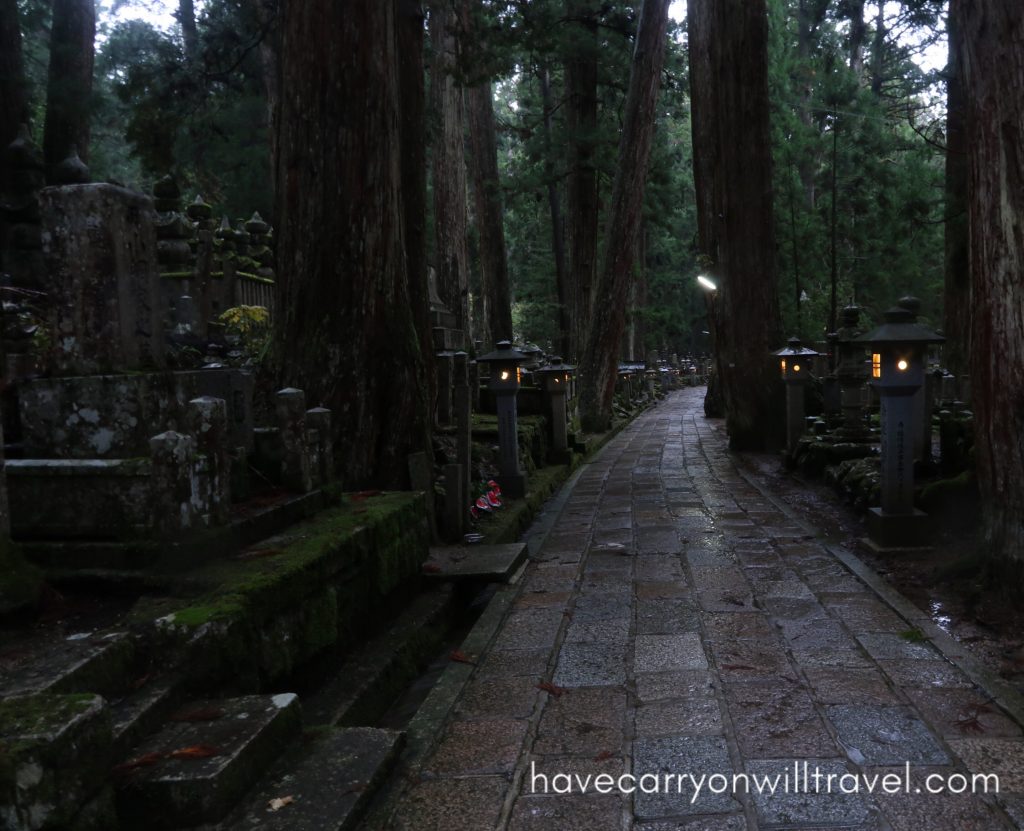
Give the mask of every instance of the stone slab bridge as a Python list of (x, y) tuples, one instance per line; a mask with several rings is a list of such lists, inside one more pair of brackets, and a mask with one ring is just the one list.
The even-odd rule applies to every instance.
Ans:
[[(679, 391), (632, 423), (572, 479), (530, 532), (532, 559), (517, 584), (502, 588), (462, 647), (465, 660), (449, 668), (465, 682), (457, 699), (433, 724), (420, 715), (410, 724), (407, 769), (362, 827), (415, 831), (566, 829), (661, 831), (738, 831), (742, 829), (983, 830), (1014, 828), (1024, 821), (1024, 751), (1017, 699), (986, 675), (921, 613), (884, 584), (849, 552), (828, 544), (743, 472), (727, 451), (722, 425), (702, 416), (703, 389)], [(974, 774), (997, 774), (1000, 795), (971, 794), (984, 788)], [(757, 783), (777, 779), (775, 794), (758, 793)]]

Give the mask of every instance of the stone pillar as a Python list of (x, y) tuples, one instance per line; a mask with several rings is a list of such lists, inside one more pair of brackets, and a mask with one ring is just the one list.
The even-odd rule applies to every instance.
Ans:
[(305, 419), (307, 429), (316, 431), (317, 437), (317, 450), (318, 468), (315, 472), (318, 486), (322, 487), (334, 481), (333, 442), (331, 436), (331, 410), (323, 407), (318, 407), (306, 410)]
[(887, 392), (881, 395), (881, 507), (884, 514), (904, 515), (913, 513), (913, 438), (915, 434), (915, 411), (913, 390), (908, 394), (894, 394)]
[(972, 402), (971, 397), (971, 384), (969, 375), (961, 375), (958, 379), (958, 399), (970, 408)]
[(566, 404), (566, 389), (549, 392), (550, 400), (550, 414), (552, 430), (552, 455), (555, 460), (564, 463), (571, 461), (572, 454), (569, 449), (568, 438), (568, 430)]
[(444, 515), (444, 540), (451, 543), (461, 541), (465, 530), (465, 518), (469, 509), (467, 493), (464, 486), (464, 478), (462, 466), (458, 464), (446, 464), (443, 470), (445, 482)]
[(513, 498), (523, 498), (526, 493), (526, 478), (520, 466), (519, 453), (516, 392), (495, 391), (499, 438), (499, 481), (503, 495)]
[(226, 401), (209, 396), (203, 396), (189, 401), (189, 421), (197, 453), (205, 458), (206, 487), (205, 493), (210, 525), (223, 525), (229, 521), (231, 502), (231, 456), (229, 446), (229, 432)]
[(45, 188), (40, 194), (43, 252), (48, 274), (48, 290), (53, 303), (48, 317), (56, 367), (61, 374), (87, 375), (163, 368), (165, 364), (163, 323), (161, 319), (153, 204), (147, 196), (107, 183)]
[(0, 546), (4, 545), (8, 539), (10, 534), (10, 515), (6, 481), (3, 429), (2, 419), (0, 419)]
[(435, 360), (437, 384), (436, 424), (443, 426), (451, 424), (453, 420), (454, 354), (449, 351), (442, 351), (435, 354)]
[(791, 457), (796, 451), (797, 445), (805, 429), (805, 391), (803, 382), (795, 381), (786, 381), (786, 424), (787, 450)]
[(196, 523), (194, 497), (192, 486), (195, 457), (195, 443), (191, 436), (168, 430), (150, 439), (151, 463), (152, 467), (151, 486), (152, 513), (154, 530), (160, 534), (172, 538), (194, 527)]
[(305, 443), (305, 417), (306, 409), (304, 391), (293, 388), (286, 388), (276, 394), (276, 414), (283, 453), (281, 465), (282, 484), (286, 489), (300, 493), (307, 493), (312, 490), (310, 462)]
[(454, 372), (453, 405), (456, 428), (456, 454), (457, 462), (461, 468), (464, 493), (468, 496), (472, 487), (472, 453), (471, 396), (469, 380), (469, 357), (466, 352), (460, 351), (454, 354)]
[(479, 366), (476, 361), (469, 362), (469, 384), (471, 408), (473, 412), (480, 412), (480, 377)]

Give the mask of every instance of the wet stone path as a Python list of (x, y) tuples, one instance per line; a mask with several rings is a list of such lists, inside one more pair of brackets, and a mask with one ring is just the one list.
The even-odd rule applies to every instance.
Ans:
[[(387, 825), (393, 829), (445, 829), (701, 831), (846, 828), (861, 831), (997, 831), (1021, 822), (1024, 787), (1024, 743), (1020, 726), (987, 702), (985, 694), (826, 549), (739, 472), (726, 449), (721, 425), (703, 418), (703, 389), (678, 391), (632, 423), (579, 475), (548, 535), (524, 574), (517, 598), (477, 665), (437, 743), (405, 788)], [(998, 799), (969, 793), (973, 773), (997, 773), (1002, 793)], [(928, 774), (938, 774), (955, 789), (968, 785), (966, 795), (925, 793)], [(753, 776), (778, 778), (775, 795), (758, 793)]]

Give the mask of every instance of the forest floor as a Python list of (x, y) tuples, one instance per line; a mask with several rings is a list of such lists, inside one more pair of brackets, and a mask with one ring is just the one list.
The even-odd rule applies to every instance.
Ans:
[(819, 530), (828, 539), (853, 551), (877, 573), (932, 618), (934, 622), (994, 672), (1024, 694), (1024, 606), (981, 580), (977, 573), (981, 544), (977, 531), (962, 533), (940, 532), (931, 547), (901, 553), (897, 556), (880, 554), (859, 542), (867, 534), (863, 517), (829, 485), (784, 469), (777, 455), (766, 453), (739, 454), (749, 472), (786, 503), (803, 521)]

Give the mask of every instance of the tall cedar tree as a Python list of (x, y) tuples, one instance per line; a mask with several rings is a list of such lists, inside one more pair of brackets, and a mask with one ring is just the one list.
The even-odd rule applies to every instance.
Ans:
[(707, 300), (715, 357), (715, 367), (731, 445), (738, 449), (763, 447), (766, 437), (766, 418), (775, 380), (767, 355), (779, 346), (780, 332), (776, 281), (767, 71), (767, 20), (764, 0), (691, 0), (688, 9), (694, 172), (702, 265), (719, 287)]
[(278, 238), (277, 358), (281, 383), (305, 389), (310, 407), (318, 404), (331, 408), (337, 461), (346, 487), (403, 486), (408, 482), (407, 455), (429, 447), (424, 361), (412, 311), (405, 241), (402, 186), (400, 77), (395, 2), (357, 0), (343, 4), (328, 0), (284, 4), (281, 64), (282, 95), (278, 139), (276, 234)]
[(967, 220), (968, 153), (966, 126), (966, 105), (958, 54), (961, 47), (959, 25), (956, 16), (960, 7), (953, 3), (947, 18), (947, 34), (949, 42), (949, 57), (946, 71), (947, 87), (944, 250), (944, 333), (947, 339), (943, 354), (945, 366), (957, 376), (968, 372), (969, 350), (971, 335), (971, 286), (970, 281)]
[(597, 277), (599, 216), (598, 179), (594, 158), (598, 123), (598, 77), (597, 0), (567, 0), (568, 25), (575, 28), (574, 37), (570, 41), (565, 64), (567, 125), (570, 139), (570, 166), (567, 187), (567, 209), (569, 256), (567, 288), (570, 324), (568, 359), (579, 361), (589, 327), (592, 296)]
[(96, 24), (94, 0), (54, 0), (53, 4), (47, 88), (47, 101), (43, 140), (43, 149), (48, 181), (52, 181), (54, 170), (67, 156), (75, 146), (82, 161), (88, 162), (90, 135), (90, 120)]
[(485, 330), (487, 339), (492, 343), (513, 337), (510, 291), (504, 233), (502, 199), (497, 161), (497, 146), (492, 87), (489, 79), (466, 90), (466, 105), (469, 124), (470, 164), (475, 223), (479, 241), (479, 260), (484, 299)]
[(1024, 559), (1024, 315), (1024, 47), (1024, 25), (1018, 0), (953, 0), (952, 11), (961, 28), (959, 59), (967, 105), (969, 250), (973, 309), (971, 356), (971, 378), (974, 401), (977, 473), (983, 508), (983, 523), (988, 551), (997, 565), (1014, 567), (1019, 580)]
[(464, 141), (464, 115), (462, 91), (453, 78), (458, 32), (457, 20), (450, 0), (431, 0), (429, 27), (432, 58), (430, 68), (430, 110), (434, 119), (433, 125), (431, 167), (435, 238), (434, 253), (439, 298), (456, 317), (456, 327), (469, 335), (469, 255), (467, 241), (468, 218), (466, 168)]
[(645, 0), (640, 17), (633, 56), (623, 129), (619, 145), (617, 169), (612, 191), (603, 268), (596, 288), (592, 319), (580, 368), (580, 415), (583, 428), (591, 432), (607, 429), (611, 419), (619, 352), (625, 327), (626, 315), (638, 238), (641, 229), (644, 189), (656, 116), (656, 107), (666, 40), (669, 0)]
[(22, 41), (17, 0), (0, 0), (0, 196), (8, 187), (8, 173), (6, 167), (6, 149), (17, 137), (20, 124), (28, 122), (29, 112), (26, 94), (22, 52)]

